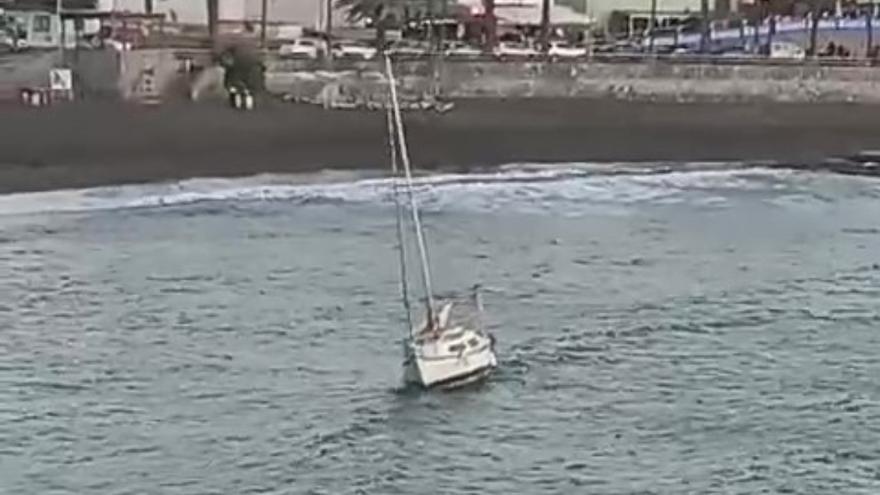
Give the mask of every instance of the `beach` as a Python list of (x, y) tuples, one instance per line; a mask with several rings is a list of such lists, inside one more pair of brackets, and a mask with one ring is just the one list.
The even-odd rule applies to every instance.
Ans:
[[(174, 180), (195, 177), (230, 177), (269, 173), (296, 173), (330, 169), (381, 169), (387, 166), (387, 139), (384, 112), (332, 110), (265, 100), (254, 112), (237, 112), (219, 103), (176, 104), (148, 107), (118, 103), (88, 101), (35, 110), (11, 104), (2, 107), (0, 159), (0, 193)], [(459, 99), (450, 113), (410, 113), (405, 116), (411, 154), (416, 169), (465, 171), (507, 163), (542, 162), (782, 161), (801, 165), (815, 163), (830, 156), (880, 148), (880, 108), (874, 105), (798, 103), (662, 103), (567, 98), (501, 99)]]

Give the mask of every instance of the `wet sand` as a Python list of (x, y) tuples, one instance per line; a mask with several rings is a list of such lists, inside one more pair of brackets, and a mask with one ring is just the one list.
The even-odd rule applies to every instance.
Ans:
[[(183, 104), (151, 108), (109, 103), (78, 104), (37, 110), (8, 105), (0, 107), (0, 192), (31, 191), (212, 176), (242, 176), (268, 172), (279, 173), (309, 172), (324, 169), (373, 169), (386, 167), (387, 159), (384, 113), (337, 110), (326, 111), (318, 107), (273, 103), (249, 113), (237, 112), (218, 104)], [(815, 163), (828, 156), (848, 154), (867, 149), (880, 149), (880, 106), (833, 104), (681, 104), (559, 99), (509, 100), (487, 99), (459, 101), (455, 110), (446, 114), (407, 114), (406, 119), (414, 165), (419, 168), (464, 170), (512, 162), (781, 160), (786, 162)]]

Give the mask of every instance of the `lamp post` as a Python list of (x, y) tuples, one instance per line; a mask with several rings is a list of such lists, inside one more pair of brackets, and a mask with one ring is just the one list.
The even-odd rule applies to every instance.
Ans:
[(550, 8), (551, 0), (542, 0), (540, 40), (542, 53), (548, 53), (550, 46)]
[(332, 61), (332, 33), (333, 23), (332, 19), (333, 13), (333, 0), (326, 0), (326, 9), (325, 28), (327, 41), (326, 54), (327, 61), (330, 62)]
[(267, 40), (267, 35), (268, 13), (268, 0), (262, 0), (261, 9), (261, 47), (263, 51), (268, 51)]
[(865, 12), (866, 26), (866, 58), (872, 58), (873, 46), (873, 25), (874, 5), (873, 0)]
[(810, 52), (815, 59), (818, 55), (818, 29), (820, 17), (819, 10), (819, 3), (817, 0), (813, 0), (811, 4), (811, 10), (810, 15), (811, 15), (810, 38)]
[(59, 29), (58, 31), (59, 35), (58, 42), (59, 64), (64, 64), (64, 40), (66, 32), (64, 20), (62, 18), (62, 0), (56, 0), (56, 14), (59, 24)]
[(708, 51), (709, 45), (710, 32), (709, 9), (709, 0), (701, 0), (701, 26), (700, 49), (700, 53), (704, 54)]

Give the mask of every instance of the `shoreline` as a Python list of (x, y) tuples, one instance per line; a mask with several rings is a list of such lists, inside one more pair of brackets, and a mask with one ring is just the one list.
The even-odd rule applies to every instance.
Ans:
[[(620, 162), (740, 162), (779, 161), (797, 168), (822, 168), (826, 159), (880, 148), (880, 106), (847, 104), (787, 103), (739, 104), (711, 103), (660, 103), (558, 98), (509, 100), (488, 98), (457, 100), (455, 109), (446, 114), (408, 113), (404, 118), (415, 169), (467, 172), (509, 163)], [(239, 113), (218, 103), (170, 104), (152, 108), (120, 103), (86, 102), (40, 109), (4, 105), (0, 131), (0, 193), (39, 191), (177, 180), (199, 177), (241, 177), (269, 173), (300, 173), (327, 170), (382, 170), (388, 165), (385, 112), (326, 110), (319, 107), (266, 101), (255, 112)]]

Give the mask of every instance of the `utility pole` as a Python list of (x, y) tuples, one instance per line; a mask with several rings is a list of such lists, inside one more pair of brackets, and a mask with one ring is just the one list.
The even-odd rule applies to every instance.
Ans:
[(207, 0), (208, 26), (210, 41), (212, 52), (216, 54), (219, 50), (219, 32), (218, 28), (219, 16), (219, 5), (218, 0)]
[(650, 16), (649, 37), (649, 53), (653, 53), (655, 46), (655, 29), (657, 22), (657, 0), (651, 0)]
[(701, 28), (700, 49), (700, 53), (704, 54), (708, 51), (709, 45), (710, 31), (709, 8), (709, 0), (701, 0)]
[(760, 53), (760, 28), (763, 20), (763, 16), (764, 6), (763, 0), (757, 0), (760, 2), (755, 5), (755, 9), (754, 30), (753, 34), (754, 44), (753, 48), (755, 54)]
[(59, 24), (58, 35), (58, 42), (59, 64), (64, 64), (64, 49), (66, 30), (64, 19), (62, 17), (62, 0), (56, 0), (56, 15), (58, 19)]
[(866, 26), (866, 57), (864, 58), (872, 59), (873, 51), (873, 25), (874, 5), (873, 0), (865, 12)]
[(428, 46), (431, 53), (437, 51), (438, 44), (435, 32), (437, 16), (435, 12), (435, 0), (428, 0), (426, 5), (427, 9), (425, 16), (421, 18), (421, 21), (425, 27)]
[(331, 35), (333, 27), (333, 0), (326, 0), (325, 11), (325, 31), (328, 37)]
[(441, 22), (438, 33), (439, 39), (439, 43), (441, 54), (441, 56), (445, 47), (446, 35), (446, 30), (447, 26), (446, 23), (448, 16), (448, 0), (440, 0), (441, 2), (440, 12)]
[(819, 13), (819, 5), (817, 0), (813, 0), (812, 2), (810, 34), (810, 52), (813, 58), (818, 57), (818, 52), (817, 39), (819, 22), (820, 18)]
[(550, 18), (551, 0), (543, 0), (542, 3), (541, 33), (541, 49), (544, 54), (548, 53), (550, 46)]
[(328, 61), (332, 61), (332, 31), (333, 23), (332, 19), (333, 13), (333, 0), (326, 0), (326, 10), (325, 27), (327, 42), (327, 46), (326, 57)]
[(261, 9), (261, 47), (263, 51), (268, 51), (267, 38), (268, 11), (268, 0), (262, 0)]

